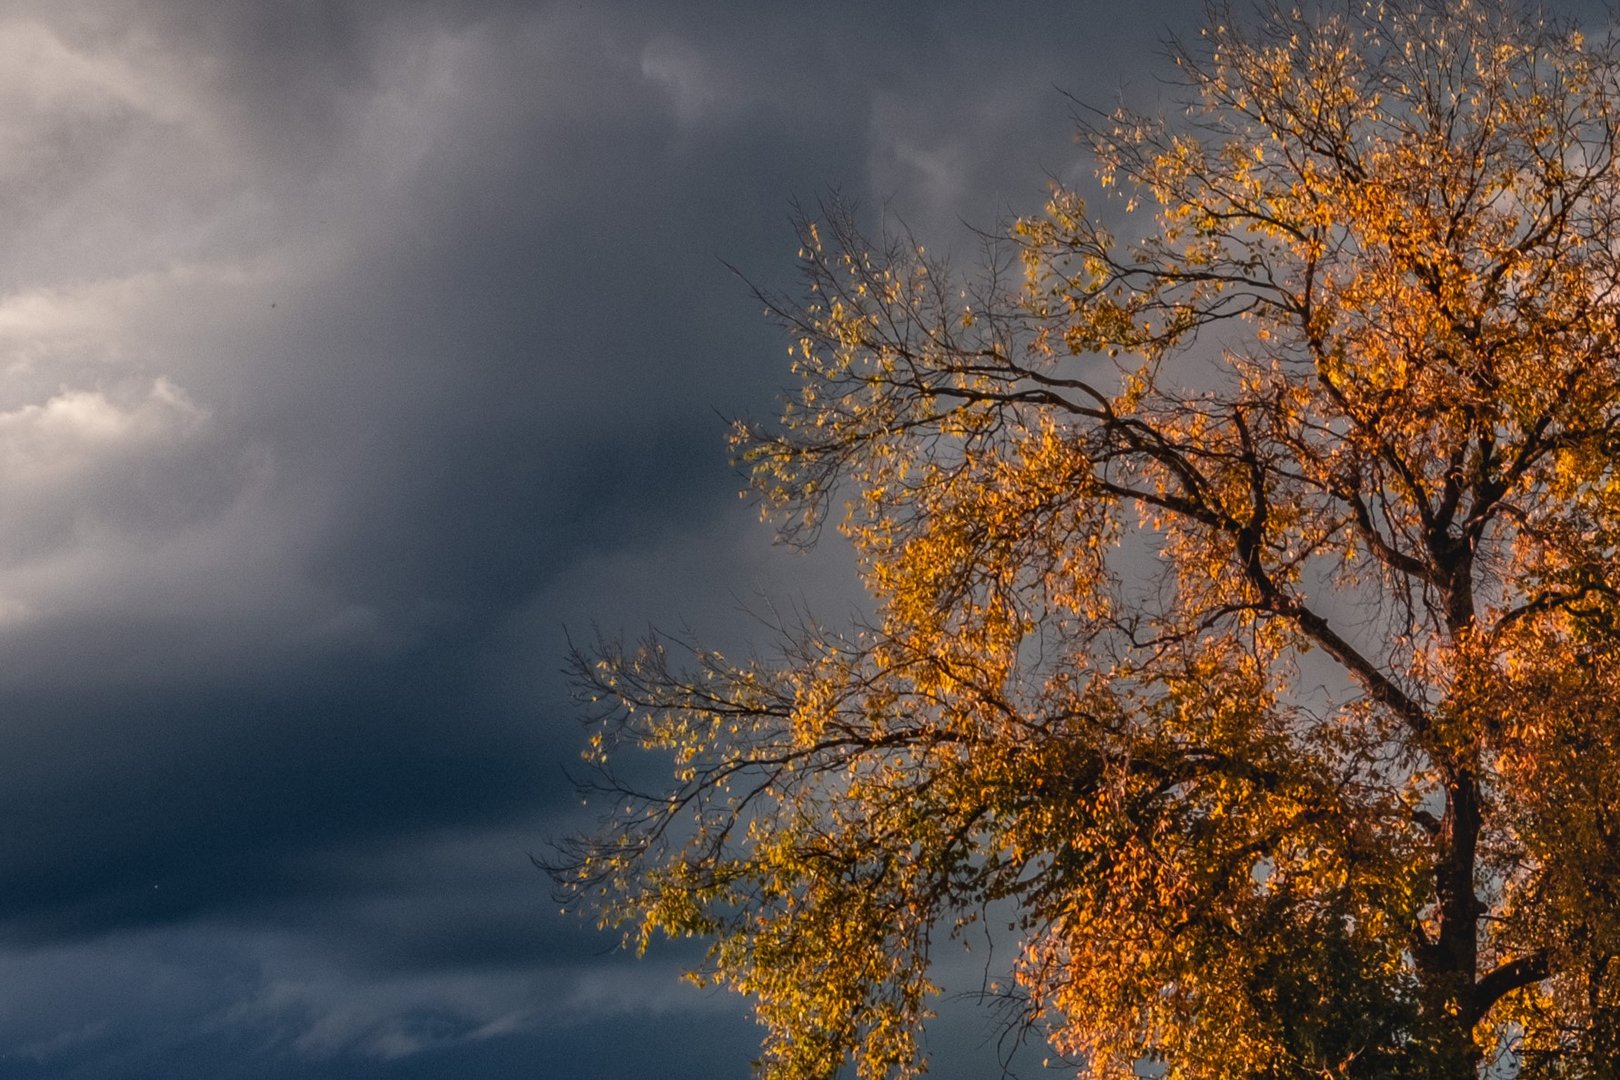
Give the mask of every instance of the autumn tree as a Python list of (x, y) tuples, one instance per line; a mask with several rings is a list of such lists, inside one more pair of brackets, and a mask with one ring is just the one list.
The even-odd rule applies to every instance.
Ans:
[(820, 1080), (850, 1060), (865, 1080), (916, 1074), (933, 949), (990, 912), (1013, 912), (1005, 990), (1022, 1020), (1091, 1076), (1125, 1077), (1147, 1064), (1183, 1078), (1471, 1078), (1492, 1067), (1527, 1077), (1620, 1076), (1620, 189), (1620, 51), (1532, 10), (1501, 3), (1396, 1), (1212, 13), (1200, 41), (1173, 49), (1184, 98), (1166, 119), (1120, 112), (1081, 122), (1106, 195), (1099, 213), (1062, 188), (970, 280), (954, 277), (908, 240), (868, 242), (836, 207), (803, 227), (806, 298), (774, 304), (793, 329), (801, 388), (773, 427), (740, 429), (738, 447), (784, 537), (807, 541), (827, 518), (853, 541), (875, 614), (866, 627), (792, 629), (776, 654), (742, 663), (660, 639), (581, 660), (602, 724), (590, 755), (607, 769), (639, 745), (674, 762), (671, 786), (637, 796), (621, 787), (603, 832), (563, 847), (553, 868), (565, 893), (641, 944), (657, 934), (705, 936), (712, 946), (698, 977), (751, 995), (767, 1032), (762, 1069), (772, 1080)]

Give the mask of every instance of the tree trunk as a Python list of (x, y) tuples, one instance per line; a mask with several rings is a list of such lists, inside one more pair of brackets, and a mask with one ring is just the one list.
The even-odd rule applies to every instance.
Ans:
[(1472, 1037), (1477, 1014), (1475, 995), (1478, 972), (1477, 922), (1482, 908), (1474, 887), (1474, 873), (1481, 818), (1478, 784), (1473, 770), (1465, 766), (1454, 768), (1446, 789), (1447, 805), (1437, 840), (1436, 895), (1438, 930), (1435, 939), (1420, 949), (1417, 957), (1422, 990), (1423, 1046), (1429, 1061), (1419, 1075), (1436, 1080), (1476, 1080), (1480, 1054)]

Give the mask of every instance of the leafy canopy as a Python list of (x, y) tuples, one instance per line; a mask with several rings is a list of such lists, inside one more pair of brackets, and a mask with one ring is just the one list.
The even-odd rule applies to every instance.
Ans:
[(806, 541), (838, 506), (877, 614), (867, 627), (792, 629), (774, 657), (739, 663), (662, 638), (581, 658), (580, 675), (604, 722), (589, 754), (604, 769), (638, 745), (673, 761), (672, 786), (640, 795), (619, 784), (603, 832), (564, 846), (552, 868), (564, 892), (643, 945), (656, 934), (703, 936), (713, 944), (698, 978), (752, 995), (766, 1031), (762, 1071), (772, 1080), (821, 1079), (850, 1059), (864, 1080), (916, 1074), (933, 947), (990, 912), (1012, 911), (1014, 961), (999, 988), (1022, 1022), (1095, 1077), (1126, 1076), (1151, 1061), (1171, 1077), (1470, 1077), (1494, 1063), (1529, 1076), (1616, 1076), (1620, 1025), (1620, 549), (1620, 59), (1615, 46), (1508, 3), (1391, 2), (1326, 12), (1213, 10), (1201, 41), (1175, 50), (1186, 109), (1168, 120), (1119, 112), (1081, 124), (1127, 240), (1061, 187), (964, 284), (902, 235), (870, 243), (836, 206), (801, 230), (808, 298), (773, 305), (794, 331), (800, 390), (771, 429), (740, 428), (737, 445), (784, 537)]

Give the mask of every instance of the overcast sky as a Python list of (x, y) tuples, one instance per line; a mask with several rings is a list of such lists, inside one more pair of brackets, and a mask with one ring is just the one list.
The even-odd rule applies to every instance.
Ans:
[[(565, 633), (687, 626), (712, 641), (746, 640), (748, 603), (809, 598), (826, 615), (860, 601), (837, 545), (805, 559), (773, 548), (726, 457), (723, 415), (768, 418), (788, 375), (784, 341), (722, 259), (768, 287), (795, 281), (791, 204), (833, 191), (906, 220), (933, 250), (974, 254), (971, 232), (1040, 206), (1048, 176), (1085, 177), (1062, 90), (1100, 104), (1158, 94), (1158, 40), (1196, 25), (1192, 1), (1025, 3), (508, 2), (469, 0), (0, 0), (0, 809), (0, 1078), (625, 1078), (744, 1080), (758, 1039), (741, 999), (691, 990), (674, 976), (693, 953), (662, 948), (638, 963), (555, 906), (528, 857), (583, 820), (563, 773), (584, 741), (560, 676)], [(934, 1036), (936, 1077), (987, 1076), (994, 1028), (955, 1008)]]

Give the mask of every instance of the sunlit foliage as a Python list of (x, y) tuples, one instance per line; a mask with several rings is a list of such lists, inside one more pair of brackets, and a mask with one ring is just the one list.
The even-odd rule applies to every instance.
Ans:
[(1406, 2), (1211, 13), (1202, 39), (1174, 49), (1184, 100), (1168, 118), (1100, 113), (1081, 127), (1108, 195), (1096, 211), (1062, 188), (968, 279), (953, 276), (902, 233), (870, 244), (836, 206), (802, 228), (807, 298), (774, 305), (792, 328), (801, 389), (772, 428), (740, 428), (737, 447), (784, 538), (809, 542), (827, 517), (853, 541), (876, 614), (869, 627), (787, 629), (778, 654), (743, 664), (663, 639), (581, 657), (580, 676), (602, 720), (590, 757), (605, 769), (639, 745), (674, 763), (673, 786), (641, 795), (605, 779), (614, 810), (600, 835), (564, 847), (553, 868), (564, 891), (641, 945), (658, 934), (703, 936), (713, 947), (696, 978), (752, 994), (766, 1032), (762, 1069), (773, 1080), (817, 1080), (849, 1061), (863, 1080), (916, 1073), (934, 950), (991, 915), (1012, 959), (996, 993), (1084, 1075), (1121, 1078), (1149, 1065), (1171, 1078), (1474, 1077), (1482, 1069), (1571, 1078), (1620, 1075), (1620, 549), (1620, 66), (1616, 46), (1514, 5)]

